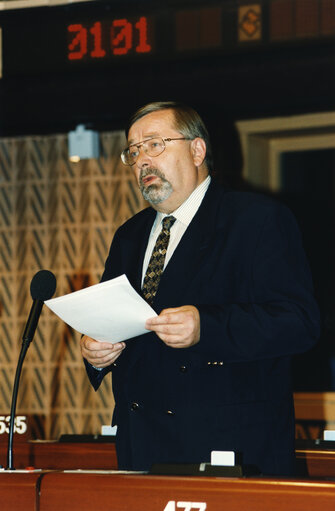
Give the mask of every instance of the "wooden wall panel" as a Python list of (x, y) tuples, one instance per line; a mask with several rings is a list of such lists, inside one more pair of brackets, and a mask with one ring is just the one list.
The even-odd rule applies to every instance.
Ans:
[[(0, 415), (9, 415), (13, 381), (24, 327), (32, 303), (29, 288), (32, 277), (39, 269), (50, 269), (57, 276), (57, 296), (97, 283), (101, 275), (112, 237), (117, 227), (144, 206), (131, 169), (123, 166), (119, 156), (125, 142), (122, 132), (100, 133), (100, 159), (72, 163), (68, 161), (67, 134), (35, 137), (0, 139)], [(33, 437), (53, 439), (63, 434), (99, 433), (102, 424), (110, 424), (113, 405), (110, 377), (106, 380), (96, 394), (88, 383), (78, 345), (79, 335), (64, 324), (45, 307), (34, 340), (28, 351), (22, 374), (16, 414), (30, 416)]]

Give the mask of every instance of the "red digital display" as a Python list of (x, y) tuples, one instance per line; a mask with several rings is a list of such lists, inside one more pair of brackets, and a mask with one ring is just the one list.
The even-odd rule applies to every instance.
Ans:
[(112, 20), (110, 23), (97, 21), (88, 26), (78, 23), (72, 24), (67, 26), (68, 38), (68, 53), (67, 57), (69, 61), (80, 60), (99, 59), (132, 54), (147, 54), (153, 52), (152, 29), (151, 23), (147, 17), (142, 16), (141, 18), (131, 20), (124, 18)]

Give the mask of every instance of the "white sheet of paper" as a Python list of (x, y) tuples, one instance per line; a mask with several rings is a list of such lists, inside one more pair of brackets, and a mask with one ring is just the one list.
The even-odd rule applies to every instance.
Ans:
[(96, 340), (114, 343), (122, 341), (148, 332), (144, 326), (147, 319), (158, 315), (147, 302), (136, 292), (127, 279), (126, 274), (121, 276), (83, 289), (78, 291), (45, 301), (46, 305), (67, 324), (79, 332), (89, 336)]

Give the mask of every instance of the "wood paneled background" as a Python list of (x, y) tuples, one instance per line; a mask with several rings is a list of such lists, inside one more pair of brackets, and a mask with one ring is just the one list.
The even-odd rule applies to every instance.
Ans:
[[(117, 227), (145, 205), (136, 185), (131, 169), (123, 166), (119, 156), (125, 142), (123, 132), (106, 132), (100, 134), (100, 159), (71, 163), (68, 159), (67, 134), (30, 137), (0, 139), (0, 415), (9, 415), (13, 382), (24, 328), (32, 302), (30, 294), (30, 283), (33, 276), (39, 269), (50, 269), (57, 277), (56, 297), (96, 283), (100, 278), (111, 240)], [(88, 383), (79, 348), (79, 334), (74, 332), (44, 306), (34, 340), (28, 351), (22, 373), (16, 414), (29, 416), (32, 437), (52, 439), (64, 434), (100, 433), (101, 425), (110, 423), (113, 407), (113, 400), (110, 378), (106, 378), (100, 390), (96, 394)]]

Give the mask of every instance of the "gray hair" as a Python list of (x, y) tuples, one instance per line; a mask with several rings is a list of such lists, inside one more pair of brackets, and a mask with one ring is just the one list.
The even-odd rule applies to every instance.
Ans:
[(188, 106), (183, 104), (171, 101), (167, 101), (163, 102), (152, 102), (138, 109), (130, 118), (125, 130), (127, 139), (129, 131), (132, 125), (141, 118), (151, 113), (162, 110), (172, 110), (174, 116), (175, 128), (186, 138), (193, 139), (198, 137), (203, 139), (206, 144), (206, 153), (205, 162), (209, 172), (213, 171), (213, 159), (210, 138), (206, 127), (200, 116), (195, 110)]

